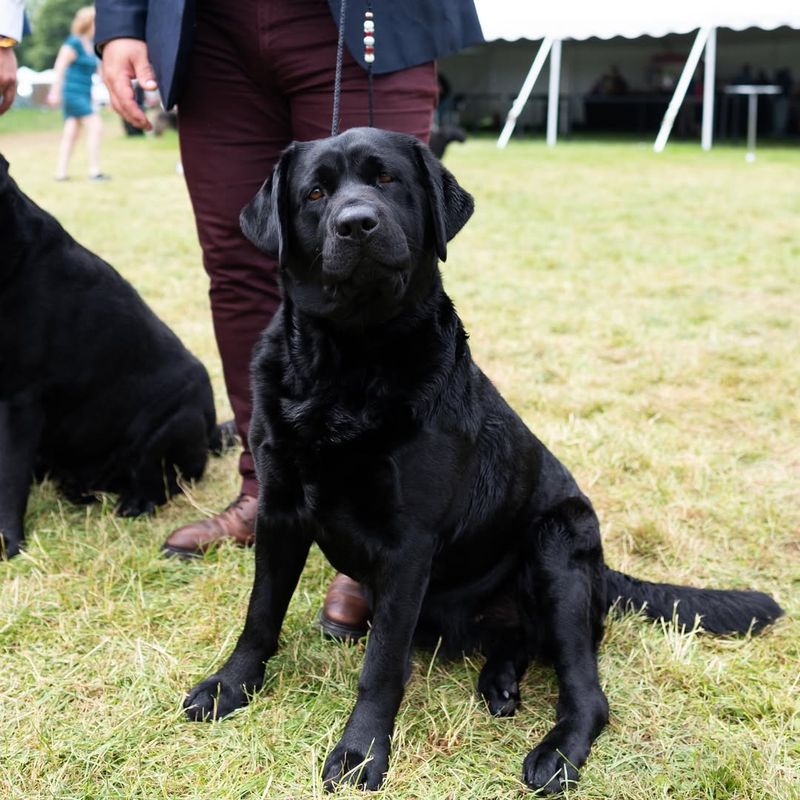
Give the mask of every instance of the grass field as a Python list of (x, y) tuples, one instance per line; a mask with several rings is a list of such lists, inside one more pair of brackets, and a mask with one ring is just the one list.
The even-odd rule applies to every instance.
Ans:
[[(721, 639), (624, 616), (611, 616), (600, 658), (601, 680), (611, 703), (611, 723), (598, 740), (572, 797), (623, 800), (800, 799), (800, 598), (800, 312), (800, 149), (767, 149), (749, 166), (741, 149), (672, 145), (659, 157), (644, 144), (563, 142), (551, 152), (540, 141), (515, 142), (501, 155), (487, 139), (451, 148), (446, 163), (477, 199), (476, 216), (452, 244), (442, 273), (470, 333), (474, 356), (529, 425), (572, 470), (601, 515), (609, 564), (646, 579), (769, 590), (787, 610), (787, 616), (760, 638)], [(363, 649), (325, 641), (312, 623), (332, 571), (315, 550), (288, 613), (280, 651), (268, 668), (267, 686), (248, 708), (215, 725), (188, 724), (180, 711), (184, 691), (220, 663), (240, 631), (252, 576), (252, 552), (226, 548), (194, 564), (161, 559), (158, 546), (173, 527), (225, 504), (237, 493), (234, 454), (212, 462), (208, 477), (150, 519), (118, 520), (110, 497), (88, 508), (72, 507), (45, 482), (30, 497), (27, 552), (0, 569), (0, 797), (9, 800), (123, 798), (272, 798), (279, 800), (322, 797), (319, 771), (352, 706)], [(20, 185), (81, 241), (115, 265), (210, 369), (221, 417), (228, 414), (207, 306), (206, 283), (183, 179), (176, 173), (177, 139), (124, 139), (118, 120), (107, 119), (104, 166), (114, 179), (104, 185), (87, 182), (84, 153), (77, 154), (71, 183), (52, 182), (59, 123), (19, 112), (0, 119), (0, 148)], [(555, 685), (551, 670), (533, 666), (523, 682), (523, 707), (514, 719), (490, 719), (473, 692), (480, 660), (443, 664), (420, 652), (398, 721), (390, 772), (379, 799), (490, 800), (527, 796), (519, 780), (522, 757), (552, 725)]]

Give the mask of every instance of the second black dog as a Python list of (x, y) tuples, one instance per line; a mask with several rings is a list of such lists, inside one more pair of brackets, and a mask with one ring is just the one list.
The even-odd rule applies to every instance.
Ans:
[(429, 148), (437, 158), (442, 159), (449, 144), (453, 142), (460, 142), (462, 143), (466, 141), (466, 132), (462, 128), (455, 126), (442, 126), (432, 130), (429, 143)]
[(21, 192), (9, 174), (7, 161), (0, 158), (0, 339), (0, 558), (17, 554), (24, 538), (23, 521), (33, 474), (50, 474), (71, 499), (80, 500), (97, 491), (119, 494), (118, 513), (130, 517), (149, 512), (178, 490), (178, 476), (192, 480), (201, 477), (210, 450), (220, 450), (232, 436), (229, 427), (221, 429), (216, 423), (212, 390), (206, 370), (112, 267), (76, 242), (56, 221)]
[(774, 600), (759, 592), (707, 590), (642, 582), (609, 569), (604, 562), (598, 523), (591, 504), (568, 471), (528, 429), (473, 362), (464, 329), (443, 287), (437, 263), (473, 211), (473, 200), (427, 148), (409, 136), (357, 128), (332, 139), (292, 145), (242, 217), (244, 231), (258, 247), (279, 256), (285, 303), (263, 336), (253, 364), (255, 406), (250, 437), (261, 486), (256, 539), (256, 573), (246, 623), (232, 655), (218, 672), (195, 687), (184, 703), (191, 719), (209, 719), (232, 712), (263, 684), (265, 664), (277, 648), (281, 623), (312, 543), (316, 541), (334, 567), (362, 582), (369, 589), (373, 618), (355, 707), (322, 772), (327, 789), (347, 780), (375, 790), (387, 769), (395, 716), (402, 698), (414, 633), (452, 652), (480, 648), (487, 657), (477, 685), (492, 714), (512, 715), (519, 704), (519, 681), (532, 657), (544, 657), (554, 665), (559, 688), (555, 727), (524, 757), (523, 781), (532, 788), (554, 793), (574, 781), (609, 713), (598, 678), (596, 654), (608, 608), (618, 597), (653, 616), (671, 618), (676, 604), (679, 621), (691, 627), (698, 613), (706, 630), (736, 633), (762, 627), (782, 614)]

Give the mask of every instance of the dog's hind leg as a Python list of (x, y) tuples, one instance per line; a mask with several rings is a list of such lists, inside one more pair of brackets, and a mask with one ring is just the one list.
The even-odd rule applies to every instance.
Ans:
[(142, 457), (125, 478), (124, 485), (120, 492), (115, 510), (116, 515), (122, 517), (135, 517), (153, 513), (157, 507), (165, 502), (169, 494), (168, 485), (175, 482), (175, 468), (153, 455)]
[(597, 519), (588, 501), (580, 497), (563, 502), (535, 524), (526, 556), (526, 591), (530, 599), (531, 625), (540, 626), (545, 656), (554, 663), (559, 689), (559, 697), (556, 710), (556, 724), (539, 745), (529, 752), (523, 763), (523, 781), (529, 787), (547, 794), (561, 792), (578, 778), (578, 768), (585, 762), (593, 742), (608, 720), (608, 703), (599, 683), (596, 653), (602, 633), (605, 602), (604, 566)]
[(0, 403), (0, 559), (8, 559), (17, 554), (24, 539), (24, 517), (31, 483), (36, 465), (36, 456), (42, 434), (44, 419), (38, 401), (27, 396), (20, 396)]
[(117, 516), (132, 517), (151, 513), (171, 496), (179, 491), (178, 479), (191, 480), (201, 477), (207, 461), (208, 451), (205, 421), (200, 413), (190, 410), (181, 410), (156, 432), (139, 454), (136, 462), (124, 479), (116, 510)]
[(478, 678), (477, 688), (492, 715), (502, 717), (513, 716), (520, 704), (519, 682), (527, 669), (529, 658), (522, 629), (511, 629), (503, 634), (503, 639), (496, 642), (488, 652), (487, 659)]

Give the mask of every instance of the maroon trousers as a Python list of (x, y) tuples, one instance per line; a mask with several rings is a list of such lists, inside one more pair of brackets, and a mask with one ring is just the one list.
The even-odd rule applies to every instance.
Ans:
[[(251, 412), (249, 365), (254, 345), (280, 303), (276, 262), (258, 251), (240, 234), (239, 213), (270, 173), (282, 150), (293, 140), (310, 140), (330, 135), (338, 31), (325, 0), (199, 0), (188, 84), (179, 102), (181, 158), (195, 216), (206, 271), (209, 276), (212, 317), (228, 394), (244, 447), (239, 464), (244, 494), (257, 495), (257, 482), (247, 441)], [(374, 78), (374, 125), (407, 133), (428, 141), (437, 92), (435, 64), (431, 63)], [(345, 50), (342, 83), (340, 130), (368, 124), (367, 76)], [(380, 57), (380, 31), (376, 31), (376, 58)]]

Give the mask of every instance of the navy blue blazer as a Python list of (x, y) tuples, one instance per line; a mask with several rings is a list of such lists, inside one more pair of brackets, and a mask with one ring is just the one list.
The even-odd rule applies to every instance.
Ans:
[[(457, 51), (468, 45), (483, 42), (483, 37), (473, 0), (373, 0), (376, 24), (376, 58), (372, 68), (375, 74), (386, 73), (428, 62)], [(145, 40), (160, 89), (164, 108), (170, 108), (178, 101), (187, 72), (195, 14), (195, 0), (96, 0), (96, 41), (100, 47), (109, 40), (123, 37)], [(345, 24), (345, 43), (352, 57), (363, 66), (363, 21), (367, 0), (347, 0)], [(338, 27), (341, 0), (327, 0)]]

